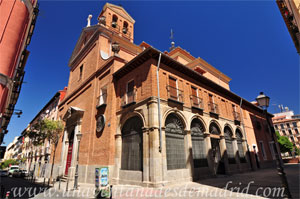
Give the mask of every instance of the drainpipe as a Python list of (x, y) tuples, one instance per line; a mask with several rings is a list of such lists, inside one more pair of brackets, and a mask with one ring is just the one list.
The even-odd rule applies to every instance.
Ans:
[(246, 140), (247, 148), (249, 156), (250, 165), (253, 171), (253, 169), (252, 163), (251, 156), (248, 143), (247, 139), (246, 134), (244, 123), (244, 121), (241, 108), (243, 100), (243, 98), (241, 98), (240, 105), (240, 113), (242, 125), (244, 133), (246, 139), (244, 140)]
[(160, 90), (159, 83), (159, 70), (161, 59), (161, 54), (160, 52), (159, 56), (157, 68), (156, 74), (157, 78), (157, 97), (158, 107), (158, 111), (159, 127), (159, 152), (163, 151), (162, 150), (162, 138), (161, 125), (161, 121), (160, 106), (160, 92), (159, 88)]

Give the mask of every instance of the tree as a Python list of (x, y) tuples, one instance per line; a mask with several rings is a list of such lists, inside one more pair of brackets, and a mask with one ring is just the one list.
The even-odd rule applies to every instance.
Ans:
[(291, 140), (287, 139), (289, 138), (285, 136), (280, 136), (279, 132), (277, 131), (276, 130), (276, 134), (280, 149), (281, 153), (286, 153), (287, 151), (290, 155), (291, 153), (292, 152), (294, 147), (293, 148), (293, 143), (289, 141)]
[[(33, 147), (35, 147), (39, 146), (43, 144), (46, 138), (46, 134), (42, 131), (43, 122), (44, 121), (40, 120), (39, 121), (31, 125), (29, 129), (26, 132), (25, 136), (30, 138), (31, 144), (31, 156), (30, 160), (29, 169), (30, 170), (33, 157)], [(35, 171), (35, 166), (34, 169)]]
[(10, 159), (6, 160), (0, 164), (0, 168), (3, 169), (8, 168), (10, 164), (11, 165), (18, 165), (19, 163), (17, 160), (13, 159)]
[(54, 147), (53, 152), (52, 163), (50, 177), (48, 181), (48, 186), (50, 183), (51, 180), (52, 182), (52, 177), (54, 165), (55, 156), (58, 143), (59, 140), (61, 136), (61, 132), (62, 132), (64, 127), (62, 122), (60, 121), (45, 119), (44, 118), (42, 125), (42, 131), (45, 132), (46, 138), (52, 143)]

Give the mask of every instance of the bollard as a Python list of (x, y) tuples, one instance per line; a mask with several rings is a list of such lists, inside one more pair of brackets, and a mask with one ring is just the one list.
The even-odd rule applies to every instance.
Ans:
[(9, 190), (8, 192), (7, 190), (6, 197), (5, 199), (8, 199), (10, 194)]
[(59, 185), (58, 189), (60, 190), (61, 184), (61, 176), (59, 179)]

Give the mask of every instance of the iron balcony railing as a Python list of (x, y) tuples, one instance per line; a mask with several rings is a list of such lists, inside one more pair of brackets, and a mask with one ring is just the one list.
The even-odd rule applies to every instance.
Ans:
[(219, 109), (217, 104), (210, 102), (208, 103), (209, 111), (209, 112), (217, 114), (219, 114)]
[(197, 107), (195, 108), (203, 109), (204, 108), (203, 103), (203, 102), (202, 98), (198, 98), (200, 97), (194, 95), (190, 95), (190, 98), (192, 107)]
[(241, 121), (240, 113), (236, 112), (238, 111), (233, 111), (234, 120), (239, 121)]
[(171, 86), (167, 86), (168, 99), (183, 103), (184, 103), (183, 100), (183, 91)]
[(131, 91), (131, 92), (124, 93), (126, 94), (122, 96), (121, 101), (121, 106), (123, 107), (127, 106), (131, 104), (134, 104), (136, 101), (135, 96), (136, 98), (136, 93), (135, 91)]
[(98, 101), (97, 108), (103, 106), (107, 105), (107, 93), (103, 93), (103, 94), (97, 97), (97, 103)]

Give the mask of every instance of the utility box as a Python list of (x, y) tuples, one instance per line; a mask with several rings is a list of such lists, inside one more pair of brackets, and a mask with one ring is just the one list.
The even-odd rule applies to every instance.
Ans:
[(109, 185), (109, 171), (108, 167), (101, 167), (99, 168), (95, 168), (95, 189), (96, 187), (95, 196), (97, 198), (110, 198), (112, 193), (111, 192), (111, 188)]

